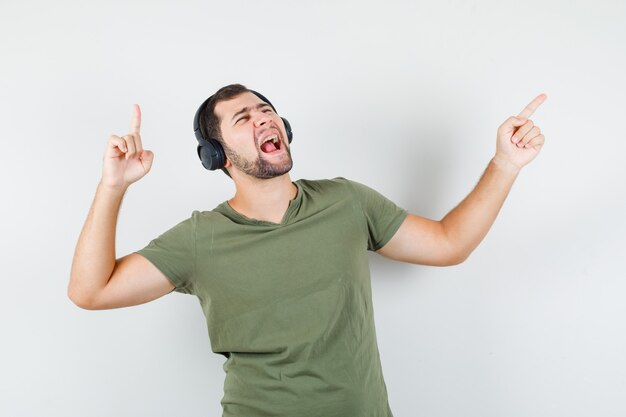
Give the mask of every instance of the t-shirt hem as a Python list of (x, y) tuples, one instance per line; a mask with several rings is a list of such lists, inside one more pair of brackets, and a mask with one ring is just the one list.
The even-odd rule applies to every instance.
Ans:
[(133, 252), (140, 255), (147, 259), (150, 262), (165, 275), (165, 276), (175, 287), (175, 292), (187, 293), (191, 293), (189, 289), (182, 282), (178, 281), (175, 277), (176, 275), (168, 268), (166, 263), (161, 262), (157, 255), (153, 255), (148, 249), (145, 248), (140, 250)]
[(384, 247), (395, 234), (397, 232), (401, 225), (408, 216), (408, 211), (404, 209), (402, 210), (393, 221), (390, 225), (387, 231), (383, 237), (372, 249), (372, 251), (376, 251)]

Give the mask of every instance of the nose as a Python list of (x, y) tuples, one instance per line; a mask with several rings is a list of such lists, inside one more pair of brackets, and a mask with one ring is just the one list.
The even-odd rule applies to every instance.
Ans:
[(257, 116), (255, 118), (255, 124), (257, 127), (262, 126), (266, 124), (272, 120), (271, 116), (269, 113), (263, 112), (258, 112)]

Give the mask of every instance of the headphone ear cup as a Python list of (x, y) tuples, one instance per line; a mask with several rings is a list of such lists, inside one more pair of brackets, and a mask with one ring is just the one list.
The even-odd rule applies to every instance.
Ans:
[(219, 142), (213, 139), (202, 140), (203, 144), (199, 144), (197, 148), (197, 152), (203, 166), (208, 170), (215, 170), (223, 168), (225, 164), (226, 158), (223, 148)]
[(293, 138), (293, 133), (290, 124), (286, 118), (282, 117), (281, 116), (282, 121), (283, 121), (288, 138), (289, 143), (291, 143)]

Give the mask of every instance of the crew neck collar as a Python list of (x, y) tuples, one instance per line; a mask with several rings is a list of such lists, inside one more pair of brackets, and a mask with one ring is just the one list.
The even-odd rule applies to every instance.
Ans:
[(302, 189), (299, 181), (291, 182), (296, 186), (297, 190), (296, 196), (290, 200), (287, 208), (280, 223), (276, 223), (268, 221), (251, 218), (244, 215), (235, 210), (226, 200), (214, 209), (237, 223), (252, 225), (277, 226), (283, 226), (289, 223), (300, 204), (302, 199)]

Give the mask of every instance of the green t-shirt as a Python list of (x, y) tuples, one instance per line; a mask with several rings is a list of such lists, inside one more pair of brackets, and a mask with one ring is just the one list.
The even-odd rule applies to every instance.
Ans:
[(297, 196), (291, 201), (280, 224), (248, 218), (236, 212), (226, 201), (211, 211), (194, 211), (190, 217), (152, 241), (138, 253), (147, 258), (171, 280), (177, 291), (196, 295), (205, 313), (212, 350), (227, 357), (223, 367), (226, 373), (222, 403), (224, 417), (284, 416), (289, 417), (391, 417), (386, 387), (383, 377), (376, 338), (367, 250), (378, 250), (393, 236), (407, 215), (405, 211), (377, 192), (361, 184), (342, 178), (329, 180), (297, 180)]

